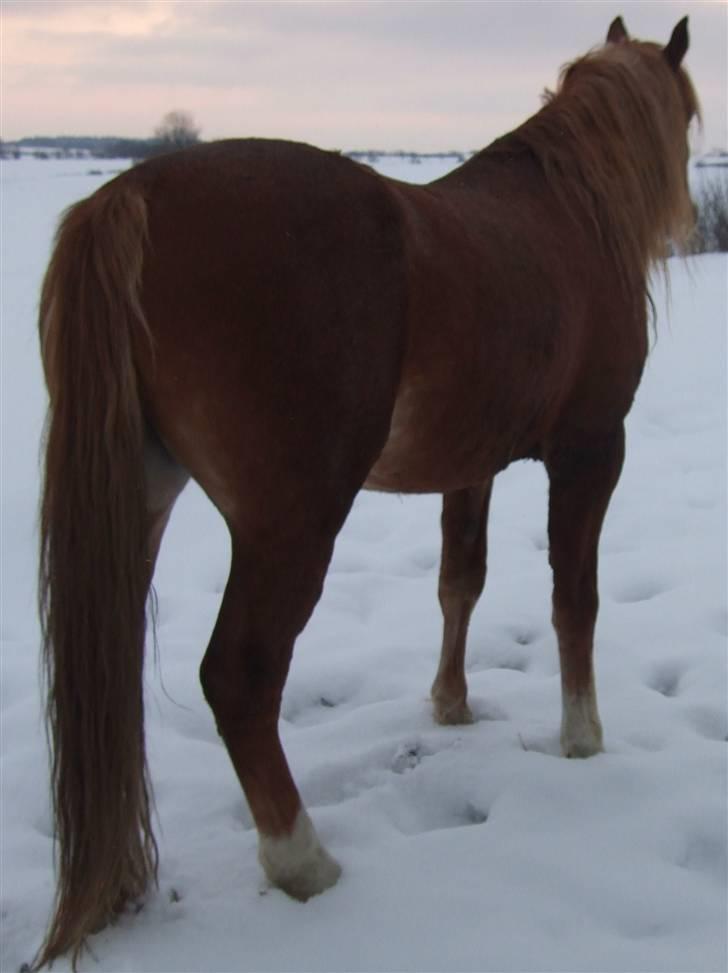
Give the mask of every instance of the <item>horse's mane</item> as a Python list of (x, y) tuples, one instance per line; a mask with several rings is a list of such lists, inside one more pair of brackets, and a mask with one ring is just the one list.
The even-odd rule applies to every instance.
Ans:
[(497, 151), (520, 147), (531, 152), (539, 161), (548, 184), (564, 206), (580, 222), (587, 221), (617, 264), (624, 282), (644, 286), (650, 263), (667, 258), (670, 242), (682, 248), (693, 228), (694, 213), (685, 176), (688, 153), (686, 129), (689, 119), (699, 115), (699, 104), (692, 84), (683, 69), (673, 70), (656, 43), (632, 42), (606, 45), (563, 67), (556, 92), (546, 92), (542, 110), (494, 146)]

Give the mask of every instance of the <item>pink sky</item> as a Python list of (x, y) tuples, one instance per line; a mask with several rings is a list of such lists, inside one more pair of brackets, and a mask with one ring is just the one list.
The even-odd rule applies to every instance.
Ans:
[(478, 148), (537, 110), (542, 87), (554, 84), (561, 64), (603, 40), (610, 20), (620, 12), (633, 35), (666, 42), (674, 25), (687, 12), (690, 17), (691, 46), (686, 62), (704, 104), (705, 128), (697, 149), (727, 146), (726, 115), (728, 5), (690, 0), (568, 2), (564, 0), (480, 2), (402, 0), (343, 2), (239, 2), (235, 0), (1, 0), (2, 28), (1, 129), (4, 140), (37, 134), (110, 134), (146, 137), (171, 108), (191, 111), (205, 138), (253, 135), (287, 137), (331, 147), (436, 150)]

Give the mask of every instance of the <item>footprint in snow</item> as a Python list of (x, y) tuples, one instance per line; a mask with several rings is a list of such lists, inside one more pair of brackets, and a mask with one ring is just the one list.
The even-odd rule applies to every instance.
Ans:
[(650, 600), (670, 590), (671, 585), (658, 578), (638, 578), (628, 582), (624, 583), (613, 590), (613, 598), (616, 602), (624, 604), (634, 604)]
[(394, 773), (401, 774), (412, 770), (417, 767), (424, 757), (430, 755), (424, 749), (420, 740), (400, 745), (397, 749), (392, 759), (391, 768)]
[(685, 711), (685, 718), (692, 726), (697, 734), (708, 740), (712, 740), (720, 742), (728, 742), (728, 718), (724, 707), (702, 704), (696, 704)]
[(727, 859), (725, 835), (711, 832), (707, 827), (703, 832), (696, 829), (691, 833), (684, 835), (681, 841), (681, 846), (674, 858), (674, 862), (678, 867), (691, 871), (714, 877), (720, 886), (724, 886)]
[(681, 663), (674, 661), (663, 661), (653, 667), (645, 680), (646, 685), (651, 689), (667, 698), (672, 698), (678, 695), (680, 684), (684, 674), (684, 667)]
[(547, 534), (543, 531), (537, 531), (532, 535), (531, 540), (535, 549), (539, 551), (547, 551), (549, 546)]

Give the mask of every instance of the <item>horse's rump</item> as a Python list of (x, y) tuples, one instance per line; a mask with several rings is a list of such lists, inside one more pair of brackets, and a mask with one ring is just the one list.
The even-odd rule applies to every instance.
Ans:
[(153, 338), (153, 355), (142, 342), (136, 347), (147, 416), (175, 458), (199, 480), (224, 513), (230, 512), (224, 495), (247, 484), (262, 497), (269, 494), (269, 480), (299, 475), (312, 483), (345, 475), (363, 478), (386, 437), (406, 344), (405, 260), (400, 213), (379, 176), (349, 160), (302, 145), (255, 140), (233, 141), (203, 146), (182, 155), (154, 160), (120, 177), (147, 200), (149, 236), (141, 296)]

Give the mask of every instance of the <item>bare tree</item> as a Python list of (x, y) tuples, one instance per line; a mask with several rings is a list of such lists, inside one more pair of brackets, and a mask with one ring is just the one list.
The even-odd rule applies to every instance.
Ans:
[(174, 110), (167, 113), (155, 130), (154, 137), (162, 143), (168, 149), (180, 148), (195, 143), (199, 141), (200, 129), (195, 123), (191, 113), (181, 110)]

